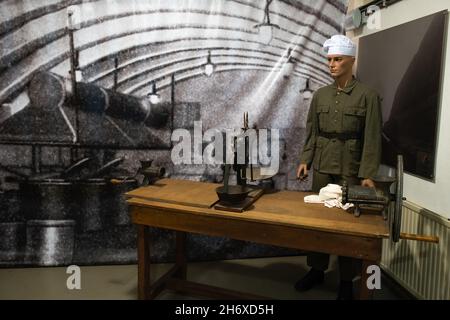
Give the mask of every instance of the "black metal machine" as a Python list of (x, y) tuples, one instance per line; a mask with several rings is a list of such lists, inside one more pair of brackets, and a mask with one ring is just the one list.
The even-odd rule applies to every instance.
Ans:
[(147, 185), (154, 184), (157, 180), (162, 178), (165, 174), (166, 171), (164, 167), (158, 166), (152, 166), (153, 160), (141, 160), (141, 167), (137, 170), (137, 175), (143, 175), (143, 179), (140, 185)]
[[(264, 192), (264, 189), (257, 186), (251, 186), (246, 182), (257, 180), (256, 173), (257, 172), (250, 161), (250, 139), (246, 132), (249, 128), (248, 123), (248, 113), (244, 113), (244, 121), (242, 131), (242, 133), (234, 138), (233, 145), (233, 164), (224, 164), (224, 171), (223, 186), (217, 187), (216, 192), (219, 198), (219, 205), (215, 208), (224, 210), (231, 209), (235, 209), (240, 212), (244, 210), (257, 200)], [(236, 185), (229, 185), (230, 170), (233, 169), (236, 173)], [(240, 161), (238, 152), (244, 150), (244, 162)], [(224, 157), (226, 160), (226, 151)]]
[(390, 232), (390, 237), (393, 242), (397, 242), (401, 239), (405, 239), (423, 241), (438, 243), (439, 239), (433, 236), (427, 236), (411, 234), (401, 233), (401, 225), (403, 201), (407, 199), (403, 197), (403, 156), (397, 155), (397, 167), (395, 177), (379, 177), (373, 178), (377, 187), (371, 188), (355, 185), (348, 185), (344, 182), (342, 189), (342, 203), (352, 203), (355, 205), (354, 216), (359, 217), (361, 213), (361, 206), (378, 207), (382, 212), (384, 219), (388, 221)]
[[(360, 215), (360, 205), (378, 205), (383, 207), (383, 217), (387, 220), (387, 210), (391, 202), (394, 201), (397, 207), (401, 209), (402, 201), (405, 200), (402, 196), (403, 191), (403, 159), (400, 154), (397, 159), (397, 164), (396, 177), (376, 177), (373, 179), (376, 184), (377, 188), (370, 188), (357, 185), (348, 186), (348, 184), (344, 181), (342, 189), (342, 203), (353, 203), (355, 206), (354, 215), (359, 218)], [(392, 183), (396, 183), (395, 192), (390, 193)]]
[[(224, 164), (224, 169), (223, 186), (217, 188), (216, 191), (220, 201), (231, 204), (237, 204), (243, 202), (252, 190), (251, 188), (247, 186), (246, 170), (249, 162), (249, 137), (244, 135), (248, 128), (248, 114), (244, 113), (244, 120), (243, 133), (242, 137), (234, 137), (233, 149), (234, 155), (233, 165), (229, 164)], [(238, 152), (240, 143), (244, 143), (244, 148), (245, 156), (244, 163), (238, 163)], [(231, 168), (235, 169), (237, 180), (237, 185), (229, 185), (229, 177)], [(225, 154), (223, 158), (227, 158)]]
[[(361, 206), (365, 206), (378, 207), (382, 210), (383, 218), (389, 222), (392, 241), (397, 242), (400, 238), (400, 233), (402, 209), (403, 200), (407, 200), (403, 196), (403, 157), (398, 154), (397, 161), (396, 177), (379, 177), (373, 178), (377, 187), (372, 188), (355, 185), (348, 185), (345, 181), (342, 188), (342, 203), (352, 203), (355, 205), (354, 212), (354, 217), (359, 217), (361, 213)], [(391, 192), (391, 187), (395, 182), (395, 187), (393, 192)]]

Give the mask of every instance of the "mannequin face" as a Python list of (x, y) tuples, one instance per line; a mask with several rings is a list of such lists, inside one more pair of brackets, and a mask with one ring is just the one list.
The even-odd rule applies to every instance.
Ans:
[(355, 58), (351, 56), (339, 55), (329, 55), (328, 58), (328, 64), (331, 76), (336, 79), (341, 77), (344, 76), (351, 75), (352, 73), (352, 68), (355, 61)]

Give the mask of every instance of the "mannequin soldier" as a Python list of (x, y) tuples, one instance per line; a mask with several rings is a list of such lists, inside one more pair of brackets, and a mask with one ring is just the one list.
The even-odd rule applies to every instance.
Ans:
[[(316, 91), (312, 99), (309, 111), (306, 128), (306, 138), (297, 173), (297, 178), (306, 179), (312, 165), (313, 175), (312, 190), (317, 193), (329, 183), (340, 184), (345, 180), (350, 184), (360, 184), (371, 188), (375, 185), (371, 178), (376, 175), (381, 157), (381, 130), (382, 120), (380, 98), (375, 91), (356, 80), (352, 73), (352, 68), (355, 62), (356, 46), (350, 39), (342, 35), (334, 35), (324, 43), (323, 47), (327, 54), (329, 70), (335, 80), (333, 84), (321, 88)], [(299, 291), (305, 291), (324, 281), (324, 273), (328, 267), (329, 255), (311, 252), (307, 258), (307, 262), (311, 269), (305, 276), (296, 283), (295, 288)], [(338, 299), (353, 299), (352, 280), (356, 273), (357, 267), (361, 261), (347, 257), (339, 257), (340, 282)]]

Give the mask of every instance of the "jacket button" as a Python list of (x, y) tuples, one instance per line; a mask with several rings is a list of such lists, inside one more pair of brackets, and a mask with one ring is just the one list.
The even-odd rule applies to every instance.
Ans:
[(340, 101), (336, 101), (336, 104), (340, 103), (338, 102)]

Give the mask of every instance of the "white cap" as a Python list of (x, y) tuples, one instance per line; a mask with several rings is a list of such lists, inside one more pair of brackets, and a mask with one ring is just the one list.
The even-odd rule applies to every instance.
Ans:
[(351, 39), (343, 35), (333, 35), (330, 39), (326, 40), (323, 45), (324, 51), (329, 55), (343, 55), (355, 57), (356, 55), (356, 46), (351, 40)]

